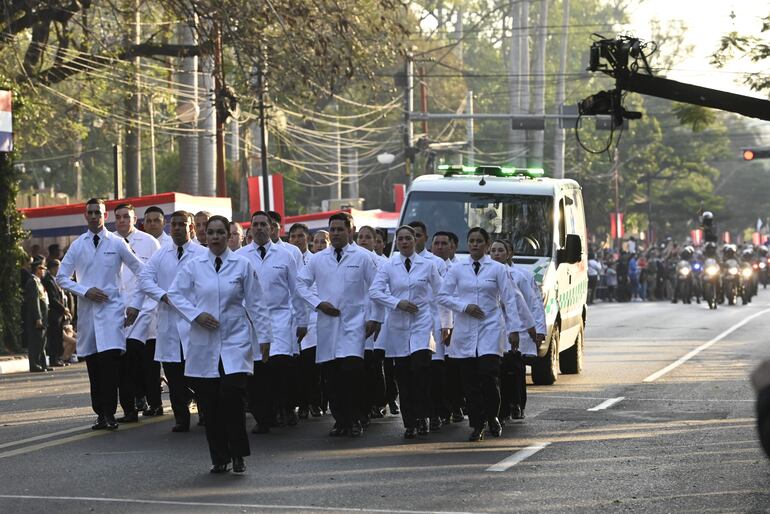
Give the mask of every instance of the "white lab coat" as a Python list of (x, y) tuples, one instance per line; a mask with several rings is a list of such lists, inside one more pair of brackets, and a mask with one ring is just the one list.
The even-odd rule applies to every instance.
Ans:
[[(376, 267), (373, 260), (363, 248), (345, 245), (341, 261), (337, 262), (334, 248), (330, 247), (316, 254), (300, 272), (297, 286), (300, 294), (314, 310), (322, 301), (328, 302), (341, 311), (341, 316), (331, 317), (317, 310), (317, 346), (316, 361), (320, 363), (351, 356), (363, 358), (365, 346), (366, 305), (369, 298), (369, 289), (376, 273)], [(372, 308), (371, 320), (382, 322), (382, 310), (378, 305)], [(317, 287), (317, 292), (312, 289), (314, 283)]]
[(159, 362), (182, 362), (188, 352), (191, 326), (173, 306), (159, 300), (167, 293), (179, 270), (191, 260), (207, 254), (208, 250), (197, 243), (189, 240), (183, 247), (183, 253), (180, 261), (177, 257), (177, 247), (173, 242), (169, 245), (167, 244), (155, 253), (139, 275), (139, 286), (143, 292), (158, 303), (158, 331), (154, 359)]
[[(433, 319), (433, 336), (436, 343), (436, 347), (435, 351), (432, 355), (432, 360), (445, 360), (446, 349), (443, 343), (441, 332), (442, 328), (452, 328), (452, 311), (444, 308), (445, 314), (439, 315), (439, 305), (434, 295), (432, 295), (430, 301)], [(419, 255), (424, 258), (432, 260), (436, 264), (439, 274), (442, 279), (446, 274), (448, 267), (445, 261), (425, 248)], [(442, 319), (448, 319), (448, 321), (441, 322)]]
[[(126, 299), (121, 292), (122, 276), (124, 265), (135, 274), (141, 273), (142, 264), (122, 238), (115, 236), (103, 228), (98, 234), (100, 239), (98, 248), (94, 247), (92, 232), (88, 231), (73, 242), (63, 259), (56, 280), (60, 287), (78, 295), (77, 342), (77, 355), (82, 357), (113, 349), (126, 350), (126, 334), (123, 326), (125, 318)], [(109, 298), (107, 303), (97, 303), (85, 297), (86, 292), (92, 287), (100, 288)], [(144, 295), (138, 293), (130, 301), (128, 306), (140, 309)], [(74, 272), (78, 281), (71, 279)]]
[[(480, 266), (478, 276), (474, 273), (471, 260), (453, 265), (444, 278), (442, 286), (437, 296), (438, 303), (454, 311), (454, 327), (448, 355), (453, 358), (470, 358), (485, 355), (495, 355), (502, 356), (501, 337), (512, 332), (519, 332), (528, 328), (519, 318), (515, 309), (501, 309), (501, 305), (516, 305), (516, 293), (505, 266), (493, 260), (486, 254), (479, 262)], [(483, 320), (478, 320), (463, 311), (470, 303), (480, 307), (486, 316)]]
[(297, 271), (304, 265), (304, 261), (302, 252), (295, 245), (291, 244), (279, 239), (277, 242), (273, 243), (277, 246), (286, 250), (290, 253), (295, 262), (296, 267)]
[[(291, 253), (283, 245), (279, 245), (269, 242), (264, 245), (266, 252), (264, 261), (260, 255), (256, 241), (252, 243), (236, 251), (236, 254), (246, 257), (257, 272), (261, 289), (267, 293), (264, 297), (265, 303), (269, 311), (272, 336), (270, 352), (270, 356), (281, 355), (293, 355), (299, 350), (293, 322), (293, 317), (300, 326), (307, 326), (307, 314), (308, 308), (306, 302), (297, 294), (296, 287), (297, 270), (295, 261)], [(255, 347), (255, 360), (261, 359), (259, 348)]]
[[(434, 322), (433, 315), (433, 299), (441, 287), (441, 278), (434, 261), (414, 254), (410, 257), (411, 269), (407, 272), (402, 253), (397, 253), (381, 265), (369, 290), (372, 300), (388, 310), (388, 315), (379, 338), (383, 340), (387, 357), (406, 357), (417, 351), (429, 349), (433, 353), (437, 347), (433, 333)], [(418, 306), (418, 312), (413, 314), (397, 309), (397, 305), (402, 300), (407, 300)], [(449, 318), (445, 308), (439, 308), (441, 318), (438, 324), (448, 328)]]
[[(257, 274), (247, 259), (226, 249), (221, 255), (222, 265), (218, 274), (215, 269), (215, 255), (209, 251), (188, 261), (177, 274), (168, 292), (169, 299), (191, 326), (189, 348), (185, 366), (185, 375), (190, 377), (215, 378), (220, 376), (218, 366), (221, 358), (225, 374), (242, 373), (253, 373), (253, 360), (252, 325), (259, 344), (270, 342), (271, 338), (268, 310), (263, 300), (263, 295)], [(205, 311), (219, 320), (219, 327), (213, 331), (205, 328), (194, 321), (197, 316)]]
[(173, 239), (169, 234), (164, 231), (159, 238), (157, 238), (158, 242), (160, 243), (161, 247), (163, 247), (167, 245), (174, 245), (173, 240)]
[[(534, 276), (530, 271), (522, 267), (515, 265), (509, 268), (509, 275), (520, 290), (529, 309), (534, 319), (536, 331), (540, 334), (546, 334), (547, 330), (544, 306), (540, 287), (538, 287), (535, 281)], [(528, 332), (524, 331), (519, 333), (519, 351), (524, 355), (537, 355), (537, 344), (530, 336)]]
[[(317, 321), (317, 313), (315, 310), (308, 307), (307, 312), (308, 325), (307, 326), (307, 333), (300, 343), (300, 349), (303, 350), (316, 347), (317, 343), (317, 329), (316, 325)], [(303, 267), (307, 264), (314, 255), (311, 251), (306, 251), (303, 255)], [(317, 288), (314, 284), (311, 289), (311, 290), (317, 294)], [(295, 334), (296, 332), (296, 324), (295, 322)]]
[[(134, 339), (144, 343), (149, 339), (157, 338), (157, 302), (151, 298), (145, 296), (140, 312), (135, 322), (126, 329), (126, 339)], [(158, 240), (150, 234), (134, 229), (126, 238), (131, 249), (143, 264), (147, 263), (155, 252), (161, 247)], [(126, 298), (130, 298), (139, 291), (138, 276), (126, 269), (122, 275), (122, 290)], [(124, 237), (116, 232), (112, 233), (117, 237)]]
[[(374, 336), (371, 336), (365, 340), (365, 350), (386, 350), (383, 337), (379, 337), (375, 340)], [(369, 253), (377, 269), (378, 269), (388, 261), (388, 257), (380, 256), (357, 245), (356, 246), (361, 250)], [(367, 303), (366, 312), (367, 319), (371, 319), (372, 311), (374, 307), (374, 303), (371, 297), (370, 297)], [(383, 318), (383, 325), (386, 319), (388, 311), (384, 308), (381, 308)]]

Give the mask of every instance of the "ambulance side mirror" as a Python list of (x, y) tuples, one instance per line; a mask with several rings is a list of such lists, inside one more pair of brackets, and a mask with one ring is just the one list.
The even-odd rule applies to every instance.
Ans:
[(582, 242), (579, 235), (575, 234), (570, 234), (566, 235), (565, 248), (558, 250), (557, 255), (558, 264), (566, 263), (569, 264), (574, 264), (580, 262), (582, 257)]

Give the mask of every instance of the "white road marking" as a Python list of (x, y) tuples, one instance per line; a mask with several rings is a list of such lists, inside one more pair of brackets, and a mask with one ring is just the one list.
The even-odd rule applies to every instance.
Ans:
[(486, 469), (489, 472), (501, 472), (505, 471), (544, 449), (552, 443), (548, 442), (542, 442), (527, 447), (515, 453)]
[(19, 445), (40, 440), (58, 436), (86, 430), (91, 428), (89, 424), (85, 426), (81, 426), (59, 431), (43, 434), (29, 438), (12, 441), (0, 444), (0, 449)]
[(750, 322), (760, 316), (770, 312), (770, 309), (765, 309), (747, 317), (729, 328), (714, 338), (691, 351), (671, 364), (654, 373), (643, 379), (643, 382), (653, 382), (665, 375), (709, 347), (723, 339), (732, 333)]
[(155, 505), (183, 506), (196, 507), (271, 510), (289, 510), (309, 512), (316, 511), (343, 512), (366, 512), (388, 514), (472, 514), (467, 512), (457, 511), (429, 511), (409, 510), (362, 508), (310, 506), (257, 504), (237, 503), (198, 502), (188, 501), (158, 500), (126, 498), (84, 497), (20, 495), (0, 495), (0, 499), (5, 499), (69, 501), (74, 501)]
[(625, 399), (625, 397), (618, 397), (614, 398), (608, 399), (594, 407), (588, 409), (586, 410), (594, 412), (597, 411), (604, 410), (616, 404)]

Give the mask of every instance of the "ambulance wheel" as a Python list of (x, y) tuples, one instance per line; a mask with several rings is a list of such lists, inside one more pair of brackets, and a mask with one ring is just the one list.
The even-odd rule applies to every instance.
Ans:
[(560, 334), (558, 325), (554, 325), (548, 351), (542, 358), (538, 358), (536, 362), (531, 367), (531, 376), (534, 385), (550, 385), (556, 382), (558, 376), (559, 362), (559, 355), (558, 351)]
[(584, 344), (584, 328), (581, 322), (580, 329), (573, 345), (569, 348), (560, 353), (559, 360), (559, 365), (561, 373), (566, 374), (578, 374), (582, 372)]

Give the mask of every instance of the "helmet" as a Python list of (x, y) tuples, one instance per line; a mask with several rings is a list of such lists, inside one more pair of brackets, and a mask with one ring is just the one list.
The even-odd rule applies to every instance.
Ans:
[(730, 258), (734, 257), (737, 249), (735, 245), (731, 244), (725, 244), (723, 247), (723, 254), (726, 258)]
[(760, 255), (762, 256), (766, 256), (768, 253), (768, 247), (765, 245), (760, 245), (758, 249)]
[(713, 220), (714, 216), (712, 212), (710, 211), (704, 211), (701, 216), (702, 219), (705, 220)]
[(754, 254), (753, 248), (750, 246), (746, 246), (742, 251), (742, 256), (745, 258), (752, 258)]
[(708, 255), (715, 255), (717, 250), (717, 245), (714, 241), (709, 241), (704, 244), (703, 249), (705, 254)]
[(690, 245), (686, 245), (682, 250), (680, 254), (681, 258), (686, 260), (691, 258), (694, 254), (694, 248)]

